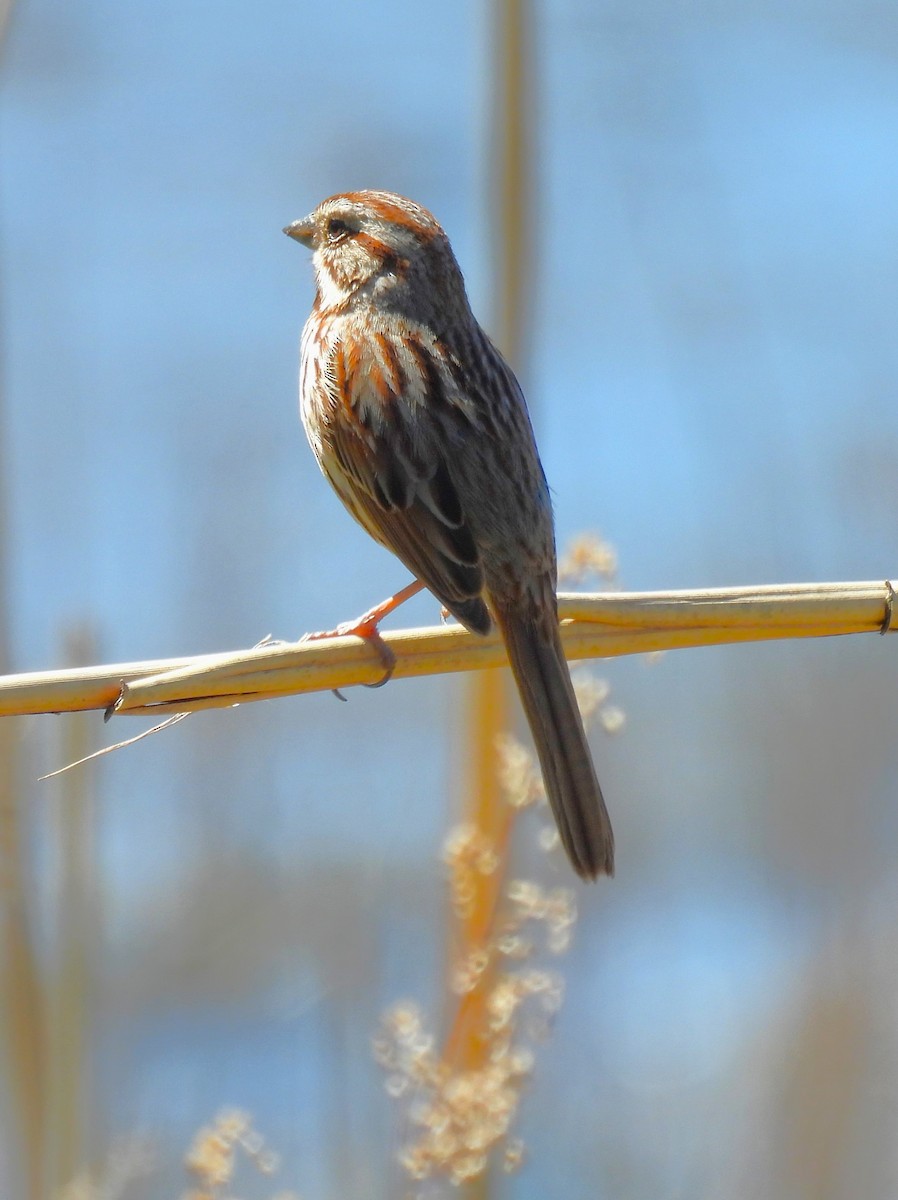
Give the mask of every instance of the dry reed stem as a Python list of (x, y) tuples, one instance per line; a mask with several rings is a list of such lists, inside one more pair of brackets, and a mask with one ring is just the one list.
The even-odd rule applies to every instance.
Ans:
[[(504, 801), (496, 742), (500, 733), (508, 727), (509, 704), (507, 679), (501, 674), (482, 672), (475, 676), (469, 724), (471, 779), (465, 790), (463, 809), (464, 826), (473, 833), (476, 844), (486, 850), (467, 873), (469, 893), (462, 902), (456, 897), (456, 933), (453, 959), (461, 951), (465, 956), (484, 951), (494, 924), (505, 874), (508, 847), (514, 822), (515, 810)], [(444, 1051), (444, 1058), (458, 1072), (480, 1067), (488, 1051), (485, 1000), (494, 966), (479, 980), (478, 985), (459, 999)], [(453, 961), (450, 972), (457, 968)]]
[(43, 1015), (45, 998), (33, 944), (26, 848), (27, 838), (22, 828), (23, 797), (19, 793), (20, 736), (14, 724), (0, 728), (0, 833), (0, 898), (5, 912), (0, 933), (0, 1011), (4, 1033), (3, 1051), (8, 1077), (9, 1110), (5, 1121), (10, 1134), (11, 1170), (20, 1174), (22, 1200), (42, 1200), (46, 1193), (43, 1152), (47, 1105), (44, 1087), (45, 1033)]
[[(56, 856), (55, 956), (45, 1004), (45, 1038), (47, 1047), (44, 1061), (46, 1105), (45, 1153), (51, 1195), (75, 1177), (85, 1161), (87, 1116), (92, 1095), (89, 1044), (96, 951), (100, 942), (97, 882), (95, 873), (96, 837), (93, 801), (95, 778), (87, 771), (68, 774), (58, 791), (58, 803), (51, 808)], [(84, 758), (90, 748), (92, 719), (81, 713), (57, 729), (67, 761)], [(96, 655), (96, 639), (89, 626), (74, 626), (65, 632), (66, 655), (71, 663), (90, 662)]]
[[(487, 831), (470, 822), (452, 830), (444, 847), (458, 934), (448, 991), (452, 1003), (448, 1034), (441, 1048), (419, 1006), (406, 1000), (387, 1011), (374, 1044), (375, 1057), (387, 1073), (386, 1091), (403, 1106), (407, 1131), (397, 1156), (412, 1181), (447, 1179), (468, 1193), (488, 1187), (490, 1165), (497, 1158), (506, 1172), (519, 1168), (525, 1147), (513, 1130), (524, 1086), (536, 1061), (531, 1043), (543, 1039), (562, 1001), (563, 981), (558, 973), (539, 966), (541, 957), (562, 955), (569, 947), (577, 912), (573, 894), (568, 888), (549, 888), (530, 880), (507, 878), (509, 822), (504, 843), (494, 845)], [(499, 807), (512, 810), (546, 804), (534, 757), (520, 742), (506, 734), (497, 748), (502, 797)], [(476, 929), (476, 941), (465, 940), (470, 929)], [(488, 892), (480, 887), (481, 879), (490, 881)]]
[[(559, 595), (563, 642), (569, 659), (584, 659), (717, 644), (894, 631), (898, 622), (890, 622), (895, 592), (888, 582), (804, 584), (672, 592)], [(0, 715), (103, 709), (135, 714), (182, 712), (374, 682), (382, 678), (382, 667), (372, 648), (356, 638), (347, 637), (267, 646), (241, 652), (0, 677)], [(384, 632), (384, 639), (396, 656), (395, 679), (500, 666), (507, 660), (498, 636), (479, 638), (456, 626)]]

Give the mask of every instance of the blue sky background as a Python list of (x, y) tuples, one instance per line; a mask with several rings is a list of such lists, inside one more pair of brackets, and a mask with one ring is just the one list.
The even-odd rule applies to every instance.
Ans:
[[(476, 310), (487, 319), (491, 305), (490, 20), (485, 6), (389, 0), (366, 4), (144, 2), (18, 0), (6, 38), (2, 71), (0, 210), (4, 483), (14, 670), (59, 664), (64, 630), (89, 620), (106, 662), (227, 649), (334, 625), (403, 585), (405, 572), (353, 525), (318, 473), (299, 426), (295, 400), (298, 334), (313, 297), (309, 259), (280, 230), (334, 191), (369, 186), (399, 190), (432, 208), (451, 236)], [(536, 154), (531, 357), (521, 365), (556, 506), (559, 542), (592, 528), (614, 543), (627, 589), (888, 577), (896, 572), (898, 441), (898, 9), (870, 0), (791, 0), (778, 4), (549, 1), (535, 7)], [(894, 982), (896, 807), (895, 645), (873, 637), (688, 652), (603, 667), (628, 720), (623, 736), (594, 742), (619, 841), (618, 880), (582, 893), (579, 942), (566, 964), (568, 1003), (537, 1070), (523, 1115), (532, 1164), (501, 1193), (513, 1196), (804, 1195), (777, 1137), (795, 1051), (826, 998), (856, 985), (872, 1047), (859, 1069), (839, 1171), (858, 1195), (890, 1175), (890, 1141), (864, 1113), (896, 1113), (895, 1022), (882, 1015)], [(93, 1150), (136, 1128), (159, 1136), (175, 1194), (179, 1150), (222, 1103), (246, 1106), (284, 1157), (283, 1182), (312, 1197), (383, 1190), (394, 1137), (367, 1041), (383, 1007), (406, 993), (432, 1004), (442, 956), (440, 844), (460, 782), (464, 683), (445, 678), (282, 702), (201, 716), (104, 762), (96, 777), (102, 926), (94, 1043)], [(61, 720), (21, 722), (28, 778), (61, 762)], [(39, 863), (59, 793), (34, 784), (30, 808)], [(435, 602), (420, 597), (403, 612), (403, 624), (435, 621)], [(117, 734), (94, 721), (95, 745)]]

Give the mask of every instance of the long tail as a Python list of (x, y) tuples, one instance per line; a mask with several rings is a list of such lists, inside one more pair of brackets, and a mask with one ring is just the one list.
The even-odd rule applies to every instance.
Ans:
[(562, 646), (557, 623), (535, 622), (526, 614), (496, 606), (494, 611), (507, 651), (541, 766), (545, 787), (564, 847), (577, 875), (590, 880), (603, 873), (614, 874), (614, 843), (611, 825), (595, 772)]

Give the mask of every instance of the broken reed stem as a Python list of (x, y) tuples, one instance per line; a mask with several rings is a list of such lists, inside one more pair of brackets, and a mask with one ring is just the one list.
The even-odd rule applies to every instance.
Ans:
[[(898, 621), (891, 622), (895, 591), (889, 582), (806, 584), (654, 593), (560, 594), (559, 603), (565, 652), (572, 660), (729, 643), (895, 631)], [(380, 681), (384, 671), (375, 650), (356, 637), (345, 637), (259, 647), (242, 652), (0, 677), (0, 716), (97, 709), (110, 713), (159, 714), (189, 711)], [(396, 656), (395, 679), (499, 666), (507, 660), (498, 636), (477, 637), (456, 626), (386, 632), (382, 636)]]

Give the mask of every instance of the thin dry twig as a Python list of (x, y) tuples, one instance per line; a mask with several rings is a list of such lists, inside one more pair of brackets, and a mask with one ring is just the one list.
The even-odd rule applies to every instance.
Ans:
[(117, 750), (126, 748), (148, 737), (161, 732), (188, 717), (189, 712), (177, 713), (148, 729), (138, 734), (108, 746), (103, 747), (48, 773), (38, 777), (38, 782), (43, 782), (60, 776), (73, 769), (100, 758)]

